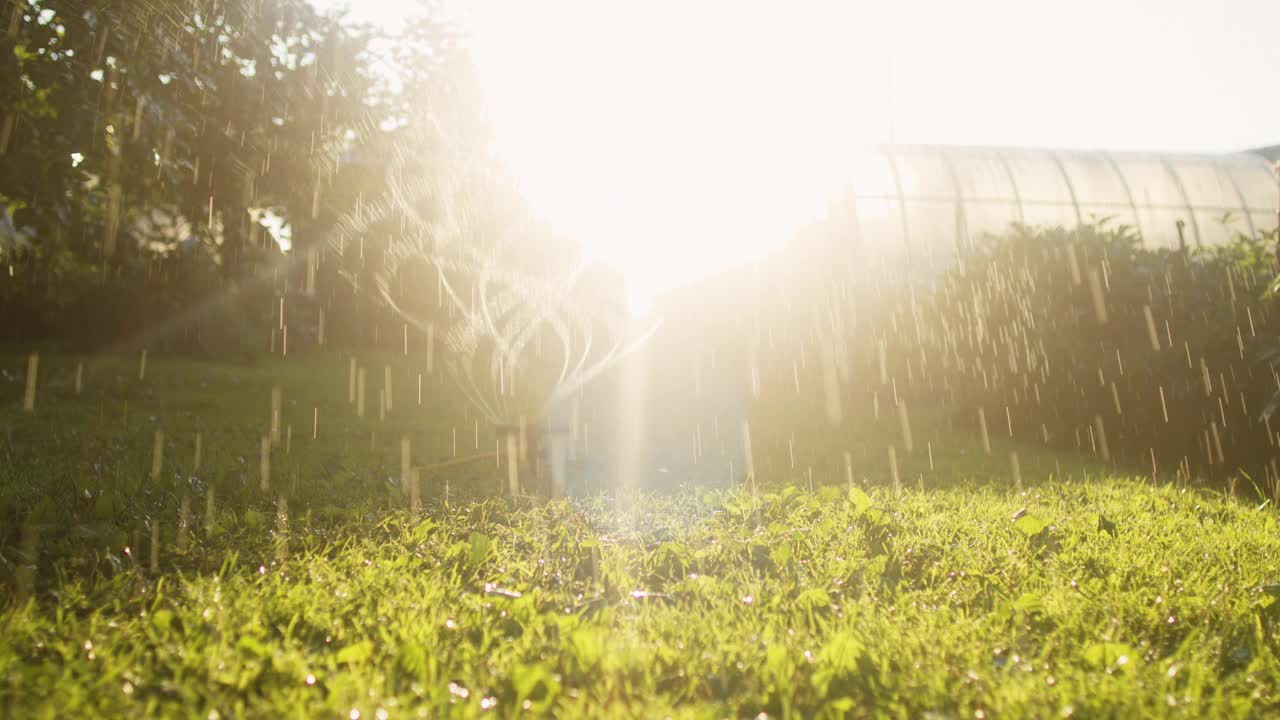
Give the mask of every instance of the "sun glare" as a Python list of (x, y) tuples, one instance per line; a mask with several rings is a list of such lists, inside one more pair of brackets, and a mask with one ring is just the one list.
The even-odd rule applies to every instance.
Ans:
[(492, 3), (472, 18), (473, 49), (493, 117), (498, 149), (533, 206), (557, 229), (582, 243), (590, 254), (623, 272), (632, 309), (643, 310), (662, 291), (777, 248), (799, 227), (823, 214), (837, 182), (844, 159), (869, 130), (857, 91), (841, 80), (855, 61), (848, 34), (852, 19), (841, 3), (605, 3), (556, 0), (548, 3)]

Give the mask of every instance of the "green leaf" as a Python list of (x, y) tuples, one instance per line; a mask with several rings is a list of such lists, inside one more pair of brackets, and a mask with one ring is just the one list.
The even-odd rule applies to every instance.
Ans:
[(410, 674), (416, 677), (421, 677), (425, 675), (428, 669), (428, 660), (425, 649), (421, 645), (411, 642), (405, 642), (401, 646), (399, 661), (402, 668)]
[(843, 674), (855, 671), (864, 651), (863, 646), (850, 632), (840, 632), (833, 635), (828, 643), (821, 651), (819, 656), (824, 665), (839, 674)]
[(469, 546), (468, 557), (468, 564), (471, 569), (476, 569), (488, 558), (492, 551), (492, 541), (488, 536), (476, 532), (472, 532), (469, 537), (468, 542)]
[(764, 676), (776, 681), (783, 681), (790, 678), (793, 663), (789, 661), (785, 644), (781, 642), (773, 642), (765, 649)]
[(775, 565), (781, 567), (790, 563), (793, 557), (793, 551), (789, 544), (783, 543), (773, 548), (769, 553), (769, 557)]
[(820, 588), (810, 588), (801, 593), (796, 599), (796, 604), (803, 609), (810, 611), (829, 607), (831, 604), (831, 599), (828, 593)]
[(849, 498), (855, 509), (855, 515), (863, 515), (873, 504), (872, 500), (862, 489), (852, 486), (849, 490)]
[(1104, 516), (1106, 515), (1098, 514), (1098, 526), (1099, 532), (1104, 532), (1114, 537), (1117, 535), (1117, 527), (1115, 523)]
[(828, 701), (827, 706), (835, 712), (839, 714), (848, 714), (855, 706), (855, 701), (849, 697), (843, 697)]
[(244, 520), (245, 524), (248, 528), (255, 529), (262, 527), (264, 525), (266, 518), (266, 514), (264, 513), (252, 510), (246, 510)]
[(161, 609), (152, 614), (151, 619), (153, 626), (162, 631), (168, 631), (171, 627), (174, 616), (170, 610)]
[(818, 499), (828, 503), (833, 502), (838, 502), (840, 498), (841, 493), (838, 486), (825, 485), (819, 488), (817, 493)]
[(345, 647), (337, 654), (336, 660), (338, 663), (355, 664), (359, 664), (367, 661), (372, 655), (374, 648), (372, 641), (365, 640)]
[(877, 584), (887, 568), (888, 562), (888, 555), (881, 554), (873, 557), (866, 562), (862, 569), (862, 574), (865, 584), (869, 585), (873, 585)]
[(1139, 656), (1135, 653), (1132, 647), (1123, 643), (1101, 642), (1091, 644), (1085, 648), (1083, 655), (1088, 663), (1100, 669), (1106, 669), (1114, 667), (1122, 668), (1140, 660)]
[(1037, 536), (1047, 528), (1048, 524), (1042, 520), (1030, 514), (1026, 514), (1014, 521), (1014, 527), (1025, 536), (1029, 538)]
[[(559, 690), (559, 684), (551, 674), (542, 666), (538, 664), (518, 664), (511, 672), (512, 685), (516, 691), (517, 701), (522, 701), (526, 699), (557, 694)], [(537, 692), (541, 686), (544, 692)]]
[(607, 642), (607, 638), (603, 630), (591, 626), (583, 625), (573, 630), (569, 638), (570, 645), (575, 652), (577, 661), (583, 669), (589, 669), (596, 665), (604, 655)]
[(252, 636), (245, 635), (238, 640), (236, 645), (237, 649), (255, 657), (262, 658), (270, 657), (272, 653), (269, 647)]
[(1042, 600), (1039, 596), (1029, 593), (1025, 593), (1016, 600), (1013, 604), (1013, 608), (1018, 611), (1029, 614), (1033, 614), (1042, 613), (1044, 608)]

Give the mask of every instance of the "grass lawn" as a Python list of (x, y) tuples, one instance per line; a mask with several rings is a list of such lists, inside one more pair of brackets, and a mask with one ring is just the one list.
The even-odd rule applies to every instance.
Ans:
[[(741, 717), (771, 716), (1012, 717), (1270, 717), (1280, 713), (1280, 532), (1271, 505), (1118, 477), (1050, 479), (1057, 467), (1089, 465), (1023, 447), (1023, 489), (995, 479), (1008, 445), (983, 460), (921, 412), (915, 433), (935, 451), (931, 472), (920, 452), (902, 459), (903, 489), (889, 488), (877, 453), (897, 422), (869, 426), (854, 444), (857, 487), (824, 470), (813, 487), (783, 476), (759, 489), (695, 488), (545, 502), (486, 499), (501, 477), (488, 459), (432, 474), (422, 513), (410, 514), (387, 477), (399, 474), (397, 437), (410, 432), (423, 463), (452, 458), (452, 430), (467, 418), (443, 388), (417, 412), (413, 368), (395, 363), (396, 408), (386, 419), (355, 419), (346, 402), (347, 363), (333, 355), (239, 368), (156, 361), (139, 383), (135, 358), (87, 362), (81, 395), (71, 389), (76, 358), (46, 358), (36, 414), (20, 412), (22, 358), (6, 356), (1, 415), (0, 514), (6, 525), (0, 540), (0, 706), (14, 718), (152, 714), (180, 717), (416, 717), (486, 715)], [(271, 491), (260, 493), (256, 449), (269, 419), (270, 387), (284, 388), (283, 426), (292, 428), (292, 447), (273, 450)], [(164, 471), (150, 478), (154, 431), (164, 430)], [(204, 438), (201, 471), (191, 468), (194, 433)], [(155, 571), (151, 571), (151, 527), (160, 528)], [(481, 450), (491, 448), (493, 431), (481, 427)], [(185, 500), (188, 526), (175, 530)]]

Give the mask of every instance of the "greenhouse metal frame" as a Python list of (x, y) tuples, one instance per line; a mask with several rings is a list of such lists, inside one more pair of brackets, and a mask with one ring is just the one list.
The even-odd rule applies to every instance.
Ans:
[(1135, 230), (1147, 248), (1224, 245), (1241, 233), (1255, 237), (1277, 227), (1277, 200), (1280, 195), (1276, 169), (1262, 154), (1246, 152), (1217, 155), (950, 146), (894, 145), (867, 151), (854, 162), (839, 210), (857, 237), (877, 237), (878, 250), (914, 256), (962, 248), (987, 233), (1000, 233), (1014, 223), (1044, 227), (1073, 227), (1105, 220), (1112, 227), (1127, 225)]

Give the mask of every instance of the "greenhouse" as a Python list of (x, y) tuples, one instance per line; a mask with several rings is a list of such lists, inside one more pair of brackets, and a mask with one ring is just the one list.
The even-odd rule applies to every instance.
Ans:
[(1255, 235), (1273, 230), (1277, 224), (1278, 177), (1270, 160), (1261, 153), (1246, 152), (1218, 155), (975, 147), (892, 145), (865, 152), (853, 163), (838, 219), (855, 238), (877, 238), (876, 250), (911, 257), (937, 257), (990, 233), (1002, 231), (1012, 223), (1072, 227), (1105, 219), (1112, 226), (1128, 225), (1136, 230), (1147, 247), (1178, 247), (1181, 238), (1191, 248), (1223, 244), (1240, 233)]

